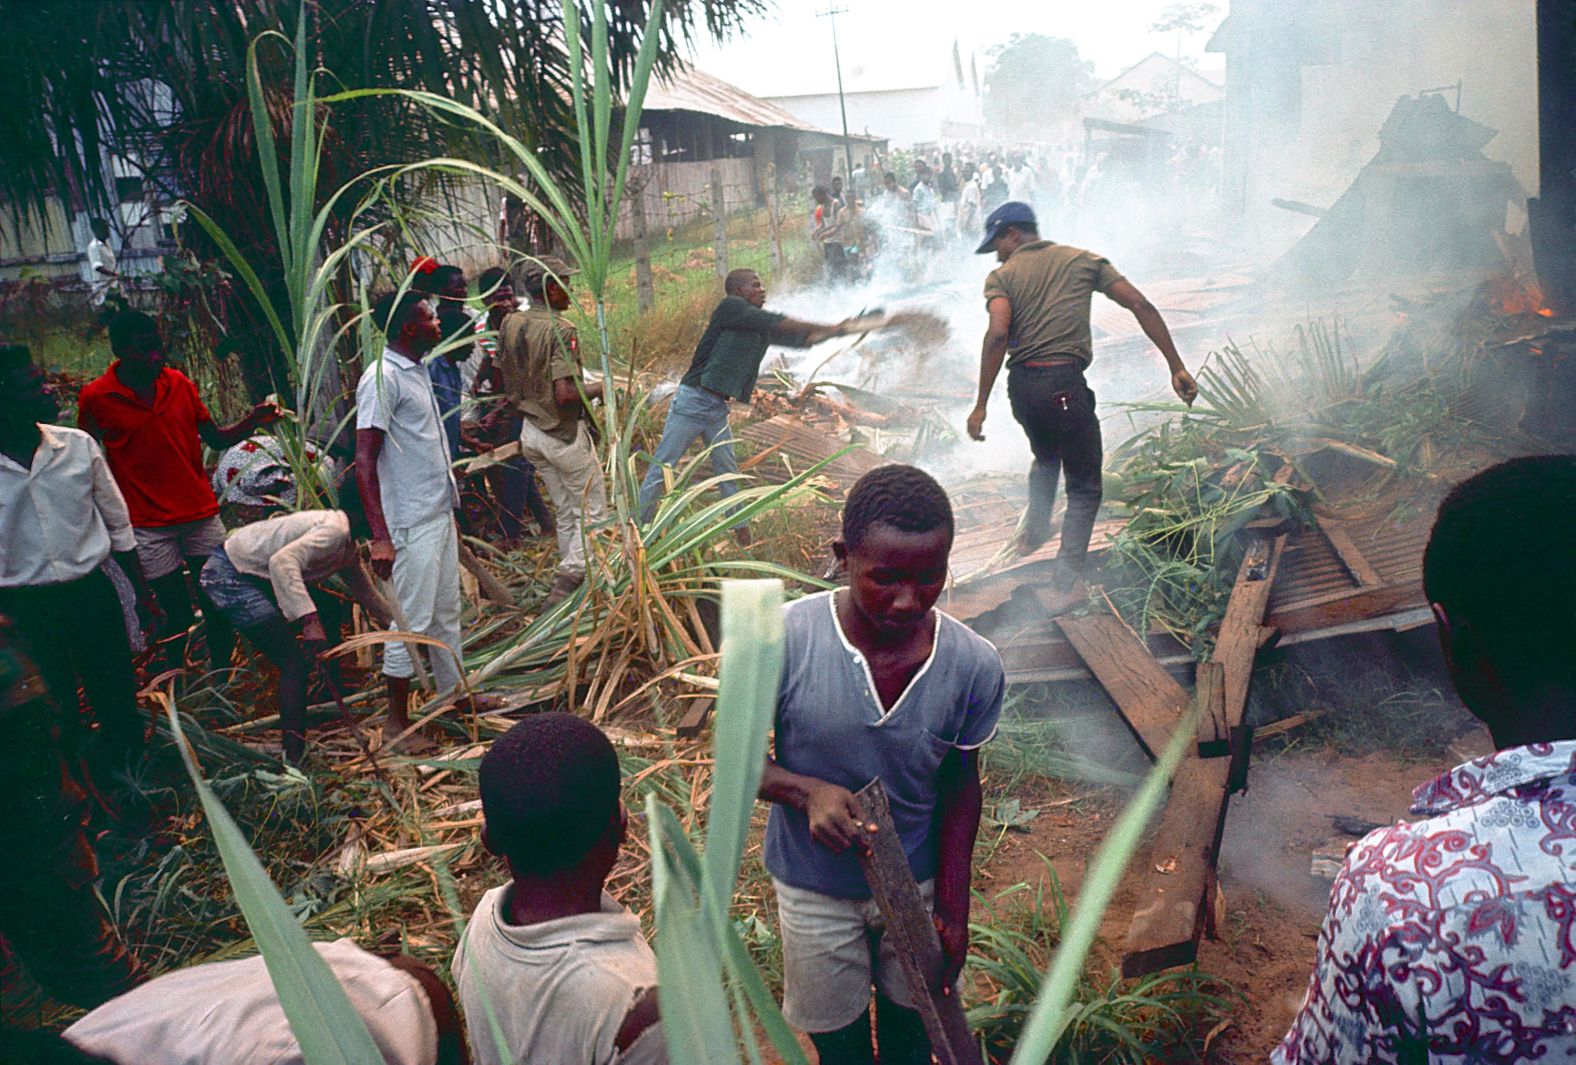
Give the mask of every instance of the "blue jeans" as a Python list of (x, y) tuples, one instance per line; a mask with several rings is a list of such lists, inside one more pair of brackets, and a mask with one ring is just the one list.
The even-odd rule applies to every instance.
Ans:
[(236, 628), (245, 630), (275, 617), (282, 617), (267, 581), (239, 572), (230, 560), (222, 546), (213, 552), (203, 567), (199, 579), (203, 591)]
[[(651, 520), (664, 488), (663, 468), (675, 466), (698, 437), (709, 448), (713, 469), (717, 475), (736, 474), (739, 469), (728, 421), (729, 402), (719, 395), (701, 388), (681, 384), (670, 404), (662, 436), (641, 487), (640, 496), (641, 521), (645, 523)], [(726, 497), (738, 492), (738, 481), (729, 479), (719, 485), (719, 491)]]

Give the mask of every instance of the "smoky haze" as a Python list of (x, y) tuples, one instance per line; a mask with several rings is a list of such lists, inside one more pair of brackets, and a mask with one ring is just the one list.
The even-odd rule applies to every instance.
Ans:
[[(1525, 227), (1524, 199), (1536, 191), (1535, 47), (1532, 0), (1487, 4), (1462, 0), (1400, 0), (1392, 4), (1236, 0), (1208, 17), (1205, 31), (1185, 36), (1184, 63), (1222, 82), (1214, 99), (1196, 107), (1165, 93), (1167, 74), (1100, 88), (1041, 141), (1015, 142), (998, 130), (917, 148), (924, 159), (950, 150), (957, 165), (983, 160), (988, 152), (1023, 151), (1042, 177), (1032, 197), (1045, 237), (1103, 253), (1166, 313), (1184, 360), (1194, 371), (1229, 339), (1278, 341), (1311, 316), (1352, 315), (1358, 340), (1380, 340), (1377, 325), (1360, 316), (1393, 291), (1411, 291), (1453, 274), (1464, 293), (1472, 275), (1504, 268), (1503, 234), (1513, 246)], [(837, 345), (785, 356), (793, 369), (935, 407), (958, 433), (958, 444), (936, 463), (950, 478), (991, 471), (1022, 473), (1030, 458), (998, 386), (982, 445), (962, 440), (962, 424), (972, 401), (985, 314), (981, 290), (995, 257), (973, 255), (974, 234), (953, 234), (925, 246), (891, 227), (866, 279), (849, 284), (821, 283), (772, 294), (772, 307), (813, 320), (834, 320), (867, 308), (928, 310), (946, 320), (949, 336), (930, 348), (875, 338), (821, 366)], [(1119, 405), (1169, 396), (1163, 361), (1119, 308), (1095, 297), (1095, 358), (1088, 380), (1100, 399), (1108, 449), (1131, 430)], [(1130, 39), (1125, 52), (1094, 22), (1071, 20), (1068, 32), (1083, 54), (1099, 56), (1102, 75), (1171, 39), (1152, 35)], [(779, 51), (753, 81), (803, 84), (820, 59)], [(846, 28), (841, 37), (845, 72), (873, 42)], [(1117, 17), (1154, 20), (1165, 5), (1118, 6)], [(824, 33), (824, 21), (795, 10), (782, 21)], [(866, 190), (864, 200), (877, 229), (891, 208)], [(899, 41), (952, 28), (915, 28), (891, 25)], [(1119, 115), (1120, 130), (1088, 126), (1103, 115)], [(1198, 300), (1197, 290), (1236, 296)]]

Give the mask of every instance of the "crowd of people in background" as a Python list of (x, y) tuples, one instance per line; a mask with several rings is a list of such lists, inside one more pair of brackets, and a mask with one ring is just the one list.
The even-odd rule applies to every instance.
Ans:
[(811, 183), (809, 232), (824, 254), (827, 281), (836, 284), (867, 276), (881, 261), (895, 261), (914, 273), (938, 251), (973, 244), (988, 214), (1007, 201), (1030, 204), (1046, 227), (1061, 230), (1073, 219), (1121, 210), (1127, 190), (1139, 186), (1150, 205), (1169, 195), (1199, 194), (1218, 168), (1219, 158), (1196, 146), (1180, 143), (1166, 147), (1163, 164), (1151, 160), (1141, 165), (1127, 154), (1094, 145), (999, 147), (958, 143), (945, 150), (898, 152), (855, 162), (846, 184), (839, 171), (825, 183)]

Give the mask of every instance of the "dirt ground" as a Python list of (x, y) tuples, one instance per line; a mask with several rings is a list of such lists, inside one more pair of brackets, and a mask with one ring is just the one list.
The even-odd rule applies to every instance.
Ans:
[[(1328, 747), (1300, 748), (1294, 743), (1269, 751), (1267, 742), (1256, 747), (1247, 791), (1232, 799), (1219, 863), (1226, 918), (1218, 939), (1202, 944), (1199, 968), (1232, 983), (1247, 999), (1210, 1045), (1206, 1061), (1227, 1065), (1264, 1062), (1285, 1032), (1301, 1000), (1315, 957), (1316, 938), (1324, 913), (1330, 883), (1310, 874), (1310, 851), (1340, 835), (1329, 819), (1341, 815), (1380, 824), (1407, 817), (1412, 788), (1458, 763), (1493, 751), (1486, 731), (1478, 727), (1454, 740), (1444, 757), (1421, 761), (1378, 752), (1359, 757), (1343, 756)], [(1086, 864), (1120, 808), (1121, 796), (1107, 792), (1055, 806), (1069, 796), (1025, 795), (1024, 806), (1042, 808), (1025, 832), (1008, 832), (975, 885), (988, 896), (1019, 881), (1035, 884), (1046, 878), (1043, 857), (1049, 860), (1069, 898), (1074, 898)], [(1113, 965), (1132, 901), (1118, 895), (1104, 930), (1101, 952)]]

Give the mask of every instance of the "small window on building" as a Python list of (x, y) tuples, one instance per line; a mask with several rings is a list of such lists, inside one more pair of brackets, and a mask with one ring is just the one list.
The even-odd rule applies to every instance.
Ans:
[(144, 195), (144, 183), (141, 177), (116, 177), (115, 182), (117, 200), (122, 203), (133, 202), (140, 202)]

